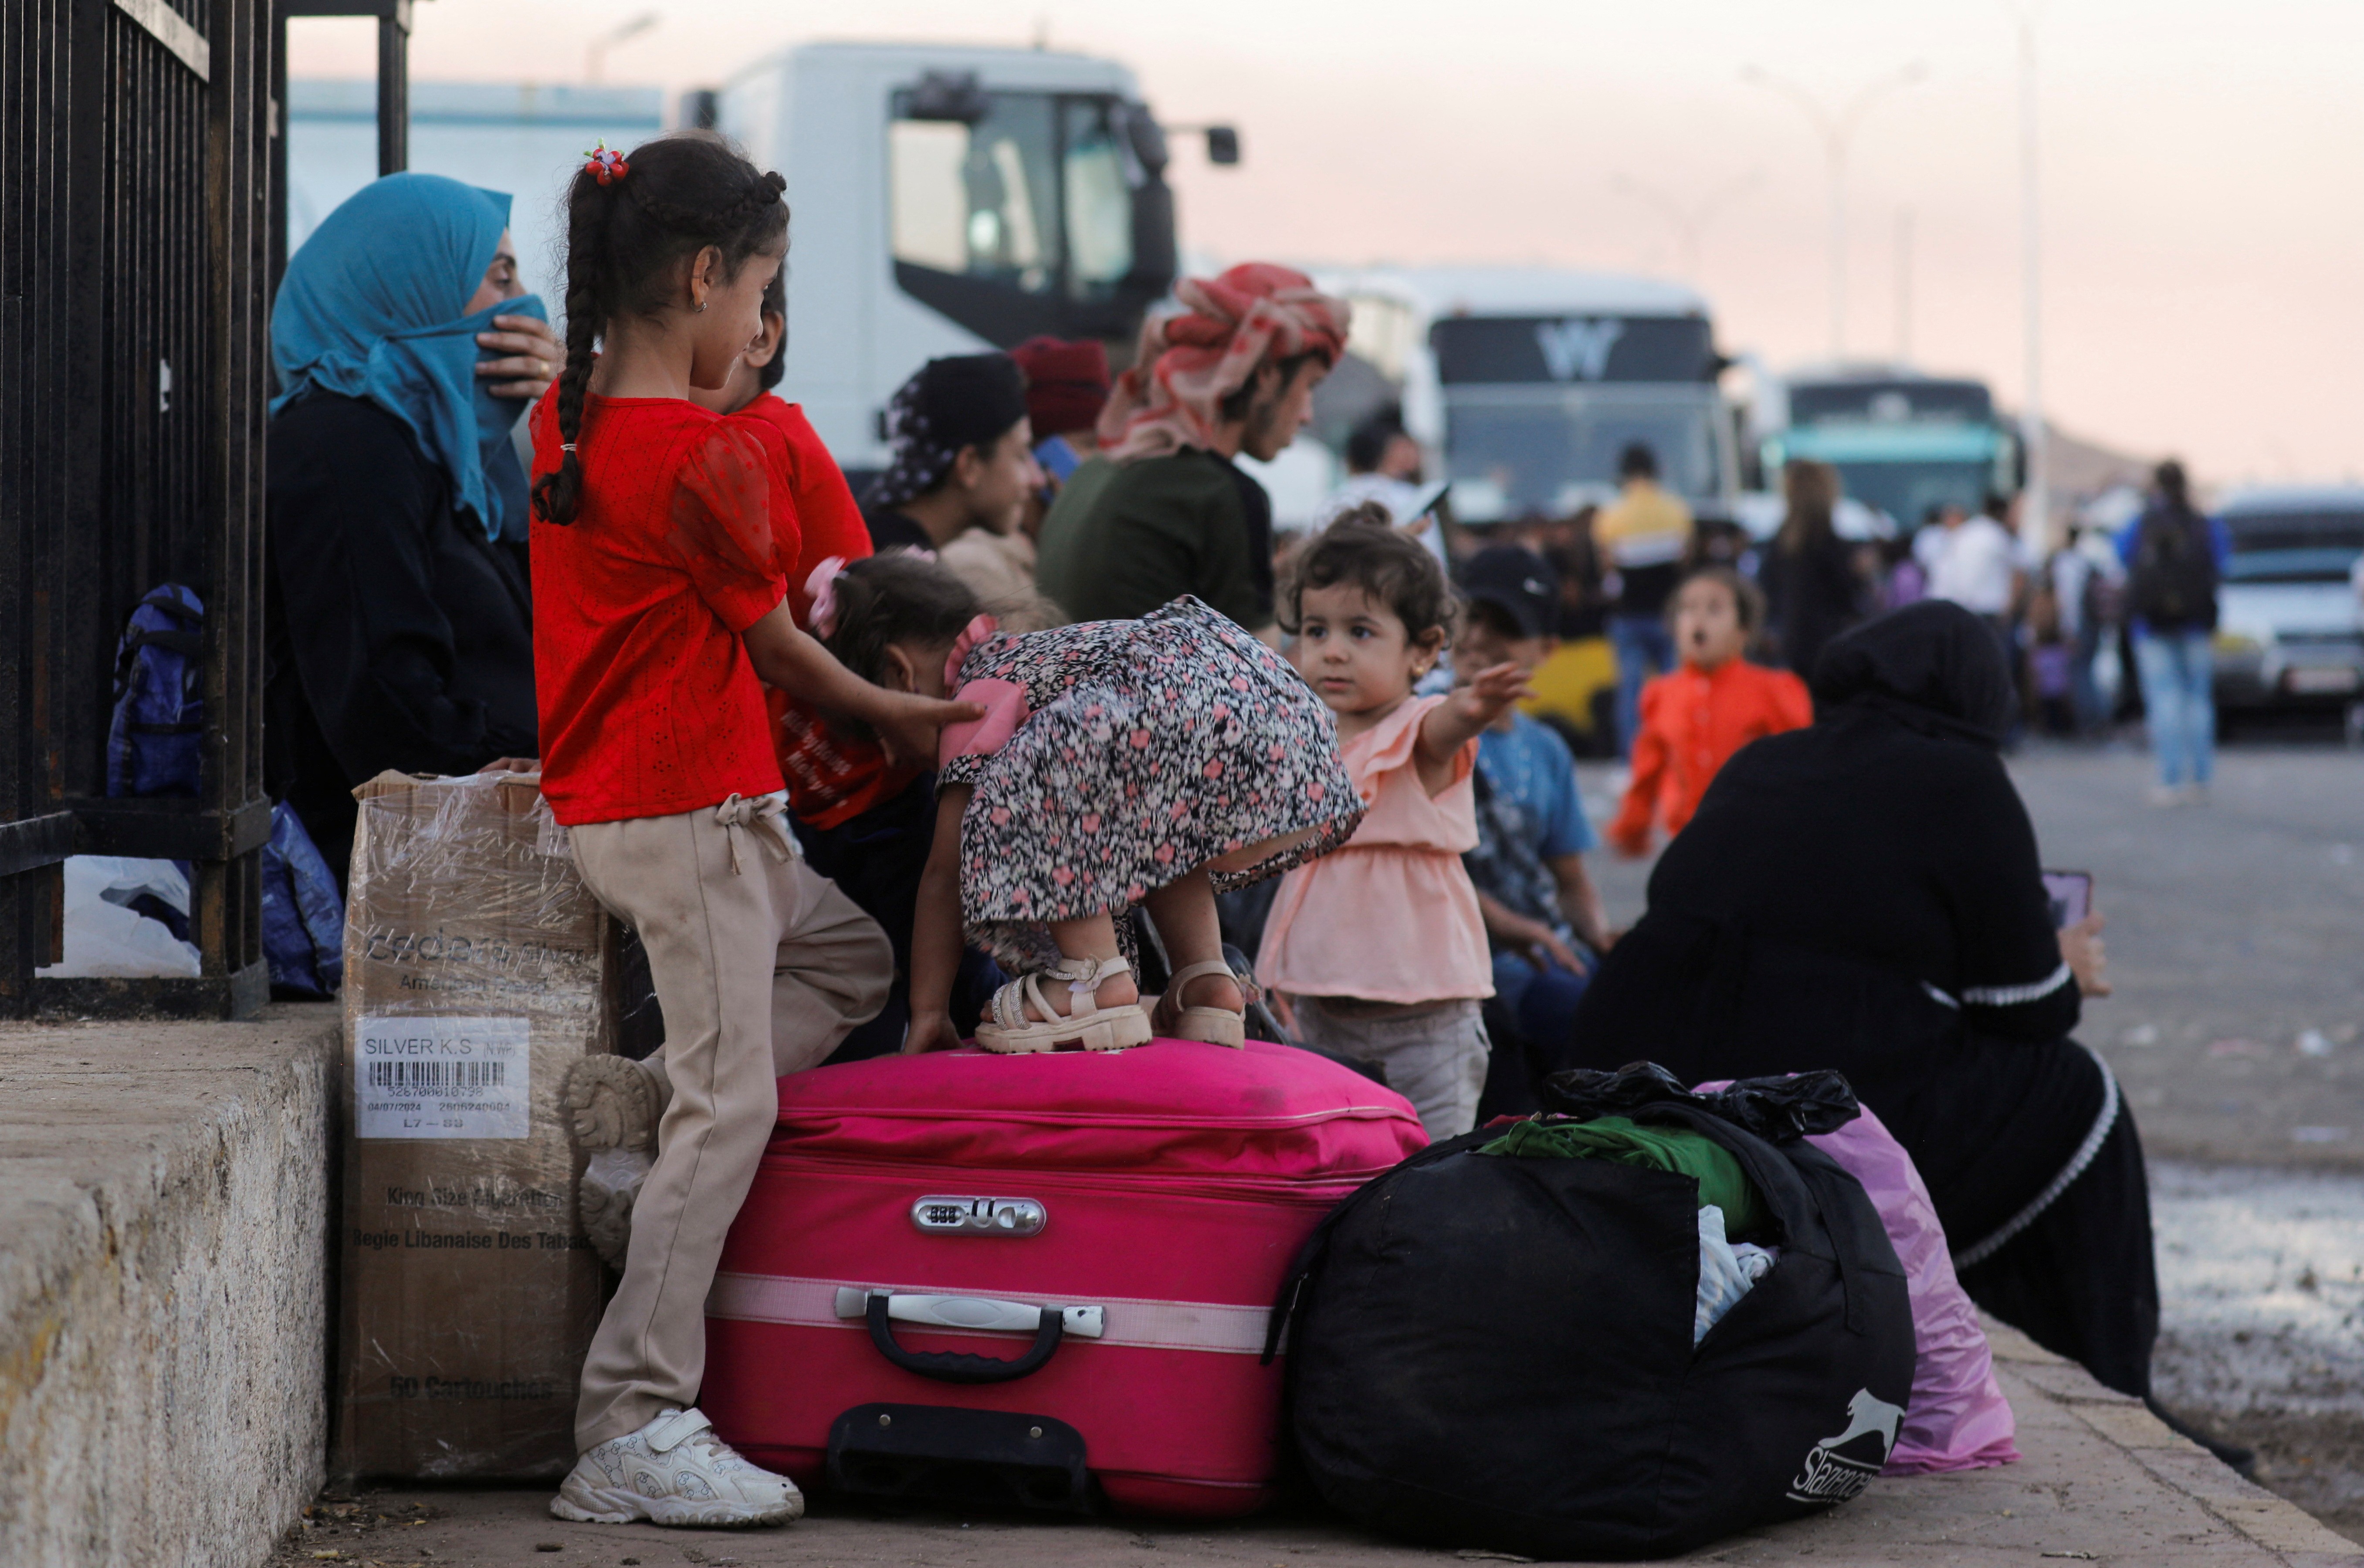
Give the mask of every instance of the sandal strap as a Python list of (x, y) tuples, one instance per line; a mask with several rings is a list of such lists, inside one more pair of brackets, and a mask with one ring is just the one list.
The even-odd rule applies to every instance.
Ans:
[(1131, 975), (1131, 964), (1120, 954), (1091, 963), (1090, 960), (1066, 960), (1054, 970), (1054, 976), (1068, 980), (1071, 993), (1079, 997), (1087, 993), (1096, 993), (1102, 984), (1120, 975)]
[(1174, 998), (1176, 1008), (1186, 1006), (1181, 996), (1188, 983), (1198, 978), (1219, 973), (1226, 976), (1241, 988), (1244, 1002), (1251, 1005), (1261, 998), (1262, 990), (1254, 982), (1232, 970), (1228, 962), (1219, 959), (1192, 963), (1172, 973), (1167, 979), (1166, 994)]
[[(1066, 1019), (1083, 1009), (1071, 999), (1071, 1012), (1062, 1014), (1049, 1003), (1042, 986), (1043, 978), (1067, 982), (1073, 1000), (1094, 993), (1110, 979), (1132, 973), (1130, 963), (1121, 955), (1096, 962), (1087, 959), (1064, 958), (1045, 973), (1031, 973), (1006, 983), (990, 998), (994, 1021), (1006, 1030), (1028, 1027), (1035, 1023)], [(1043, 1017), (1039, 1019), (1027, 1017), (1028, 1005)]]

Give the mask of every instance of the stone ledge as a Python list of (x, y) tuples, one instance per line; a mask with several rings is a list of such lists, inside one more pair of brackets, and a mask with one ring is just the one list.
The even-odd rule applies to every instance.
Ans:
[(333, 1006), (274, 1006), (253, 1023), (0, 1024), (0, 1562), (16, 1568), (148, 1562), (251, 1568), (319, 1485), (323, 1461), (330, 1083), (341, 1029)]
[(2148, 1477), (2195, 1503), (2251, 1542), (2303, 1568), (2364, 1568), (2364, 1551), (2283, 1498), (2245, 1479), (2203, 1449), (2169, 1429), (2137, 1401), (2102, 1386), (2082, 1368), (2041, 1351), (2016, 1332), (1987, 1318), (1984, 1322), (1998, 1362), (2008, 1363), (2003, 1375), (2023, 1429), (2031, 1418), (2030, 1395), (2047, 1401), (2126, 1455)]

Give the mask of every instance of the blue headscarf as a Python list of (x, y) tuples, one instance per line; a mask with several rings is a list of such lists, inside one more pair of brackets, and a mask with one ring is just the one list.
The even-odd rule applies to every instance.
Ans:
[(490, 538), (524, 538), (529, 510), (526, 477), (509, 438), (522, 405), (492, 395), (474, 368), (484, 353), (474, 339), (499, 314), (548, 319), (542, 302), (532, 295), (507, 299), (473, 316), (461, 314), (491, 264), (508, 220), (511, 197), (440, 176), (405, 172), (375, 180), (333, 211), (290, 261), (273, 306), (273, 353), (283, 390), (271, 405), (273, 413), (314, 387), (374, 403), (404, 422), (427, 455), (451, 478), (454, 508), (473, 514)]

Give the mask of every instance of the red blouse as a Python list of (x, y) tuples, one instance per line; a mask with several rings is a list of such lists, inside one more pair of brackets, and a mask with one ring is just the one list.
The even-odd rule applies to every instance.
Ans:
[[(545, 795), (562, 825), (670, 815), (783, 788), (766, 723), (764, 695), (740, 636), (784, 598), (783, 561), (796, 558), (799, 532), (776, 428), (762, 419), (715, 416), (685, 400), (588, 398), (577, 446), (585, 481), (576, 521), (563, 527), (535, 519), (531, 536), (536, 670)], [(561, 455), (552, 388), (532, 412), (535, 480), (555, 471)]]

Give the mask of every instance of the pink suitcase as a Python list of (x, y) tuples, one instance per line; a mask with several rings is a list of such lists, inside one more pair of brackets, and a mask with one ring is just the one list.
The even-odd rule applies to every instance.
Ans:
[(1404, 1098), (1318, 1055), (1254, 1041), (1239, 1051), (1164, 1039), (1123, 1052), (998, 1056), (973, 1050), (830, 1066), (781, 1080), (779, 1129), (730, 1237), (708, 1306), (708, 1362), (700, 1406), (742, 1452), (797, 1479), (857, 1493), (1085, 1508), (1097, 1485), (1118, 1508), (1206, 1518), (1242, 1514), (1266, 1501), (1278, 1462), (1280, 1366), (1259, 1364), (1272, 1301), (1293, 1254), (1333, 1203), (1426, 1142)]

